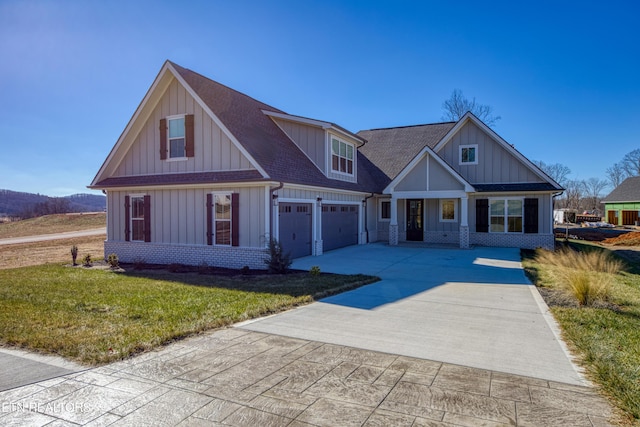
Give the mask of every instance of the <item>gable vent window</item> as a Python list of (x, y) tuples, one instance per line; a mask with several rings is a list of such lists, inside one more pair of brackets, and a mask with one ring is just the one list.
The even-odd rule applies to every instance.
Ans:
[(459, 165), (474, 165), (478, 164), (478, 148), (477, 144), (475, 145), (461, 145), (459, 153), (460, 154), (459, 161)]
[(353, 145), (332, 137), (332, 171), (346, 174), (353, 175), (354, 147)]

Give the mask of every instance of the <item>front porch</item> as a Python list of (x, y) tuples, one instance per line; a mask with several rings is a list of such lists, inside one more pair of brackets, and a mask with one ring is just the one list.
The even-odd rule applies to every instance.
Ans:
[(420, 194), (410, 194), (403, 197), (396, 194), (393, 195), (390, 202), (389, 245), (394, 246), (406, 242), (423, 242), (427, 244), (441, 244), (454, 245), (464, 249), (469, 248), (468, 195), (464, 192), (425, 192), (414, 192)]

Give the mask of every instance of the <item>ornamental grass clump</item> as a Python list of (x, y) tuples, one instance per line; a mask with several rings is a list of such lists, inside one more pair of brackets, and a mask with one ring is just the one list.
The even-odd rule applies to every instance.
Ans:
[(579, 252), (567, 248), (554, 252), (543, 250), (537, 251), (536, 260), (553, 267), (553, 274), (558, 285), (574, 297), (581, 306), (590, 306), (599, 301), (607, 301), (610, 297), (613, 276), (621, 271), (623, 267), (622, 262), (613, 258), (607, 252), (595, 250), (586, 252)]

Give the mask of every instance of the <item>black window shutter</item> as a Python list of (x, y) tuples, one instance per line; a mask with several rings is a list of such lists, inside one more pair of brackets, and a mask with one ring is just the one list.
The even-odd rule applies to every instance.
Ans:
[(489, 228), (489, 206), (488, 199), (476, 199), (476, 232), (480, 232), (487, 233)]
[(194, 157), (194, 114), (185, 115), (185, 149), (186, 157)]
[(150, 199), (150, 195), (145, 195), (143, 199), (144, 207), (144, 242), (151, 242), (151, 218), (150, 211), (151, 213)]
[(130, 241), (130, 209), (130, 196), (126, 195), (125, 198), (124, 209), (125, 207), (125, 227), (124, 231), (125, 237), (125, 241)]
[(232, 246), (239, 246), (239, 193), (232, 193), (231, 198), (231, 242)]
[(207, 194), (206, 203), (206, 217), (207, 222), (206, 229), (207, 245), (213, 245), (213, 194)]
[(524, 233), (538, 233), (538, 198), (526, 198), (524, 201)]
[(159, 150), (160, 154), (160, 159), (164, 161), (167, 157), (167, 119), (161, 119), (159, 124), (160, 138), (160, 146)]

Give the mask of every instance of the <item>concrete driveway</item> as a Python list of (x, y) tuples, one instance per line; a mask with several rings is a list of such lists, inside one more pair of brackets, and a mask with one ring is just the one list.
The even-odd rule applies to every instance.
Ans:
[(307, 270), (316, 264), (324, 272), (348, 274), (361, 273), (379, 276), (381, 281), (352, 291), (330, 297), (310, 305), (269, 317), (243, 323), (238, 328), (366, 349), (521, 375), (572, 384), (588, 384), (572, 362), (564, 344), (559, 338), (558, 327), (536, 289), (524, 275), (518, 249), (477, 247), (469, 250), (412, 247), (371, 244), (349, 247), (329, 252), (319, 257), (307, 257), (296, 260), (292, 268)]

